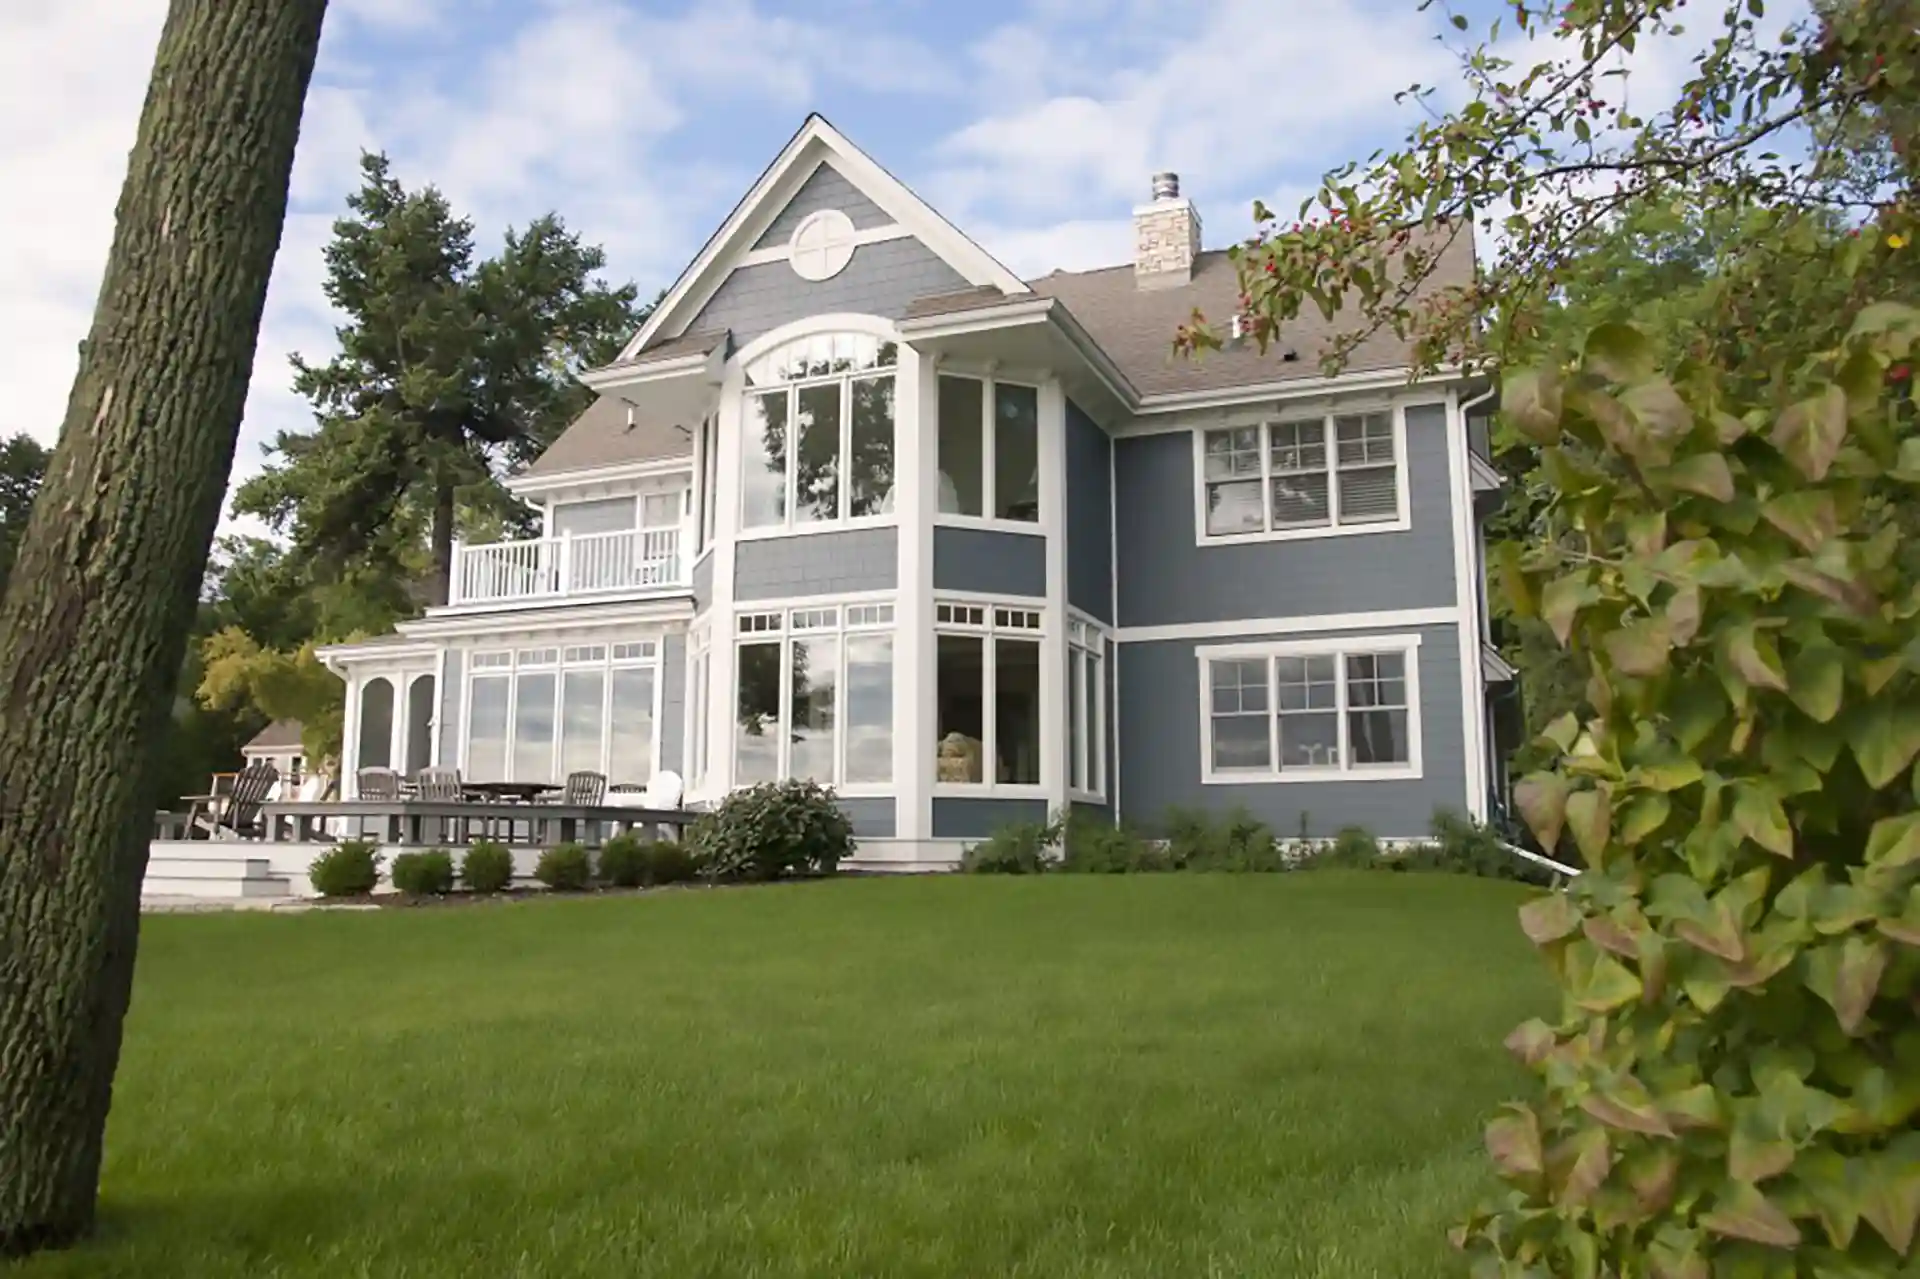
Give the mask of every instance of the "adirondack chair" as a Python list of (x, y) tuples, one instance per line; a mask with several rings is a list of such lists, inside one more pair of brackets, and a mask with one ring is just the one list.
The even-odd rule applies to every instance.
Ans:
[(224, 805), (216, 808), (210, 805), (206, 814), (195, 813), (190, 824), (207, 838), (234, 838), (262, 834), (261, 808), (279, 782), (279, 772), (273, 764), (263, 761), (250, 764), (235, 777), (231, 792), (226, 796)]
[(400, 796), (400, 781), (398, 773), (391, 768), (379, 767), (370, 767), (359, 770), (357, 777), (357, 798), (368, 800), (398, 800)]
[(571, 806), (599, 806), (603, 802), (607, 787), (607, 777), (603, 774), (591, 771), (575, 771), (567, 777), (559, 802)]

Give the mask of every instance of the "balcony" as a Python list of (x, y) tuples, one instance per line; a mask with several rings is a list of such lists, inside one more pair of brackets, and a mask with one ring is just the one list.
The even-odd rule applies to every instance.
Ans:
[(448, 606), (555, 602), (598, 597), (671, 592), (689, 589), (688, 566), (681, 552), (681, 529), (672, 526), (456, 547)]

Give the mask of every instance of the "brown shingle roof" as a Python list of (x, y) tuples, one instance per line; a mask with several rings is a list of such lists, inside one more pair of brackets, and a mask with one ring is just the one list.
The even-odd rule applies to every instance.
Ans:
[(633, 359), (607, 366), (625, 368), (645, 365), (649, 363), (691, 355), (705, 355), (728, 340), (730, 333), (725, 328), (687, 333), (679, 337), (657, 341), (635, 355)]
[(1004, 303), (1011, 304), (1032, 300), (1021, 296), (1006, 294), (993, 285), (983, 285), (955, 292), (926, 296), (915, 300), (908, 305), (902, 318), (909, 320), (970, 311)]
[(243, 749), (249, 751), (282, 751), (301, 748), (303, 725), (299, 720), (281, 719), (271, 723), (246, 744)]
[[(1173, 337), (1197, 307), (1214, 327), (1225, 326), (1238, 308), (1239, 289), (1235, 269), (1224, 250), (1199, 253), (1190, 283), (1176, 288), (1142, 289), (1136, 284), (1132, 264), (1076, 273), (1059, 272), (1028, 282), (1037, 293), (1059, 298), (1143, 396), (1223, 389), (1320, 375), (1319, 359), (1330, 337), (1351, 330), (1358, 320), (1338, 312), (1329, 323), (1309, 304), (1263, 354), (1253, 342), (1189, 358), (1173, 354)], [(1370, 334), (1351, 355), (1346, 368), (1354, 372), (1405, 367), (1412, 363), (1411, 344), (1386, 331)], [(1445, 248), (1426, 288), (1433, 289), (1472, 282), (1474, 265), (1471, 229), (1463, 227)], [(1283, 358), (1287, 351), (1296, 352), (1292, 361)]]
[(629, 422), (629, 405), (617, 396), (604, 396), (592, 403), (524, 473), (530, 475), (546, 475), (692, 454), (691, 435), (677, 424), (644, 416), (643, 411), (635, 408), (633, 420)]

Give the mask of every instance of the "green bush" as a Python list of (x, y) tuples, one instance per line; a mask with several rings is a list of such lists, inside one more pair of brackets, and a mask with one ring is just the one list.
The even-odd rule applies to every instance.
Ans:
[(606, 842), (600, 851), (598, 873), (601, 882), (617, 887), (630, 888), (642, 886), (649, 882), (650, 848), (638, 837), (630, 833), (616, 836)]
[(689, 849), (701, 872), (713, 879), (771, 880), (785, 875), (831, 873), (853, 853), (852, 822), (840, 808), (831, 789), (814, 782), (791, 780), (759, 785), (730, 794), (717, 809), (694, 823), (688, 838)]
[(1165, 849), (1125, 826), (1101, 819), (1075, 815), (1067, 824), (1064, 836), (1064, 851), (1057, 869), (1070, 873), (1116, 874), (1161, 872), (1173, 869), (1171, 860)]
[(1219, 816), (1195, 808), (1170, 808), (1165, 821), (1168, 859), (1175, 868), (1194, 871), (1271, 872), (1287, 869), (1287, 858), (1277, 844), (1274, 830), (1241, 806)]
[(586, 890), (592, 882), (592, 863), (587, 851), (581, 844), (569, 842), (544, 849), (539, 856), (533, 875), (541, 883), (553, 890), (574, 892)]
[(1060, 842), (1063, 829), (1058, 821), (1045, 823), (1023, 822), (1003, 826), (983, 841), (964, 850), (958, 869), (968, 874), (1041, 874), (1054, 866), (1051, 849)]
[(391, 877), (395, 888), (404, 893), (415, 895), (443, 895), (451, 892), (455, 878), (455, 869), (451, 853), (445, 850), (404, 852), (395, 857), (391, 870)]
[(666, 885), (690, 881), (697, 877), (699, 869), (692, 851), (687, 844), (662, 839), (643, 846), (647, 856), (647, 883), (651, 885)]
[(338, 844), (317, 856), (310, 865), (308, 875), (315, 891), (325, 897), (343, 897), (364, 895), (372, 892), (378, 883), (382, 859), (373, 843), (361, 840), (349, 840)]
[(477, 893), (490, 893), (502, 891), (510, 885), (513, 875), (513, 865), (511, 853), (500, 844), (492, 842), (478, 842), (469, 848), (463, 860), (461, 876), (468, 889)]

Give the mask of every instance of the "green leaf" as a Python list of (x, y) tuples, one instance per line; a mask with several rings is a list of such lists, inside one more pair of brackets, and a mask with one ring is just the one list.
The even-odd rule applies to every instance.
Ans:
[(1575, 1004), (1591, 1012), (1606, 1013), (1639, 999), (1643, 992), (1643, 985), (1637, 976), (1612, 956), (1595, 949), (1591, 966), (1585, 969), (1581, 979), (1570, 987), (1570, 996)]
[(1720, 503), (1731, 503), (1735, 496), (1734, 478), (1725, 456), (1715, 451), (1690, 455), (1648, 476), (1652, 483), (1703, 496)]
[(1624, 1076), (1610, 1085), (1590, 1093), (1580, 1101), (1581, 1109), (1595, 1119), (1611, 1128), (1652, 1136), (1674, 1137), (1674, 1131), (1644, 1086), (1631, 1076)]
[(1653, 439), (1663, 443), (1675, 439), (1693, 426), (1693, 414), (1671, 384), (1663, 377), (1652, 377), (1634, 386), (1623, 394), (1622, 401), (1639, 421), (1644, 431)]
[(1816, 1147), (1804, 1151), (1795, 1162), (1793, 1180), (1811, 1202), (1831, 1243), (1838, 1248), (1850, 1248), (1860, 1217), (1860, 1196), (1855, 1169), (1847, 1157), (1832, 1149)]
[(1587, 336), (1584, 352), (1586, 364), (1602, 376), (1618, 383), (1635, 383), (1652, 376), (1656, 366), (1654, 345), (1643, 332), (1631, 325), (1615, 322), (1607, 322), (1596, 326)]
[(1547, 1159), (1551, 1167), (1565, 1170), (1561, 1178), (1560, 1201), (1563, 1207), (1575, 1208), (1588, 1202), (1606, 1179), (1612, 1165), (1612, 1153), (1609, 1139), (1605, 1128), (1594, 1127), (1584, 1129), (1558, 1143)]
[(1724, 1108), (1717, 1092), (1712, 1085), (1703, 1082), (1664, 1096), (1659, 1100), (1660, 1107), (1672, 1126), (1678, 1129), (1712, 1131), (1725, 1126)]
[(1801, 1241), (1801, 1233), (1791, 1218), (1754, 1186), (1743, 1182), (1733, 1182), (1718, 1196), (1715, 1208), (1699, 1218), (1700, 1224), (1713, 1233), (1724, 1237), (1742, 1239), (1774, 1248), (1789, 1249), (1797, 1247)]
[(1793, 540), (1810, 555), (1817, 552), (1838, 533), (1838, 518), (1832, 494), (1824, 491), (1802, 489), (1778, 496), (1762, 506), (1761, 515), (1769, 523)]
[(1667, 602), (1665, 616), (1671, 642), (1675, 647), (1684, 647), (1692, 642), (1699, 630), (1702, 618), (1700, 592), (1697, 586), (1687, 584), (1678, 588)]
[(1560, 644), (1566, 646), (1579, 611), (1600, 598), (1599, 591), (1590, 581), (1587, 570), (1583, 569), (1573, 574), (1556, 579), (1545, 588), (1541, 601), (1541, 616), (1549, 625)]
[(1806, 952), (1807, 988), (1833, 1008), (1842, 1031), (1850, 1037), (1857, 1037), (1862, 1028), (1886, 967), (1888, 956), (1885, 944), (1879, 940), (1858, 936), (1850, 936)]
[(1485, 1131), (1485, 1143), (1489, 1155), (1502, 1172), (1511, 1177), (1537, 1176), (1544, 1172), (1544, 1156), (1537, 1117), (1531, 1107), (1517, 1103), (1508, 1103), (1504, 1108), (1510, 1112), (1489, 1122)]
[(1630, 783), (1637, 787), (1657, 792), (1668, 793), (1684, 789), (1701, 781), (1704, 774), (1697, 760), (1684, 756), (1676, 756), (1656, 763), (1644, 763), (1634, 768), (1629, 778)]
[(1887, 870), (1900, 869), (1920, 863), (1920, 813), (1909, 813), (1898, 816), (1882, 819), (1872, 827), (1866, 850), (1866, 861), (1870, 864)]
[(1564, 892), (1552, 891), (1529, 902), (1520, 909), (1519, 915), (1523, 933), (1538, 946), (1545, 946), (1569, 936), (1580, 927), (1581, 915)]
[(1712, 1279), (1710, 1264), (1699, 1250), (1699, 1242), (1694, 1232), (1675, 1226), (1663, 1227), (1648, 1249), (1649, 1279)]
[(1792, 829), (1779, 798), (1765, 782), (1749, 781), (1736, 787), (1732, 817), (1735, 825), (1744, 838), (1758, 844), (1780, 857), (1791, 858), (1794, 853), (1794, 841)]
[(1628, 676), (1644, 678), (1657, 675), (1667, 670), (1672, 641), (1667, 621), (1663, 618), (1643, 618), (1605, 636), (1603, 643), (1616, 670)]
[(1638, 844), (1660, 829), (1671, 813), (1672, 803), (1666, 794), (1654, 793), (1639, 797), (1630, 803), (1617, 835), (1619, 842), (1630, 847)]
[(1579, 719), (1572, 711), (1564, 713), (1551, 722), (1542, 732), (1540, 736), (1555, 747), (1562, 756), (1571, 750), (1580, 733)]
[(1501, 397), (1502, 410), (1520, 433), (1536, 443), (1548, 445), (1558, 442), (1563, 411), (1563, 384), (1558, 370), (1548, 366), (1515, 370), (1503, 379)]
[(1756, 1184), (1786, 1172), (1793, 1165), (1796, 1151), (1793, 1143), (1787, 1140), (1777, 1125), (1769, 1125), (1756, 1107), (1750, 1105), (1743, 1109), (1734, 1124), (1729, 1139), (1728, 1172), (1735, 1180)]
[(1557, 847), (1564, 824), (1566, 807), (1570, 785), (1566, 778), (1553, 773), (1534, 773), (1515, 785), (1514, 797), (1523, 817), (1543, 848), (1550, 853)]
[(1589, 789), (1570, 794), (1565, 801), (1566, 822), (1583, 857), (1589, 866), (1599, 866), (1604, 855), (1609, 836), (1611, 817), (1610, 796), (1598, 789)]
[(1749, 686), (1784, 691), (1787, 686), (1785, 674), (1772, 638), (1759, 633), (1752, 622), (1744, 622), (1729, 629), (1724, 640), (1726, 657), (1730, 666)]
[(1825, 478), (1847, 433), (1846, 396), (1839, 386), (1828, 386), (1825, 391), (1798, 402), (1786, 410), (1776, 422), (1771, 439), (1776, 448), (1809, 480), (1819, 482)]
[(1920, 752), (1920, 716), (1911, 708), (1894, 701), (1881, 699), (1863, 705), (1847, 729), (1847, 741), (1869, 784), (1876, 789), (1884, 787), (1902, 773)]
[(1846, 655), (1838, 646), (1822, 645), (1801, 650), (1787, 664), (1788, 695), (1800, 709), (1817, 722), (1830, 722), (1839, 711), (1844, 691)]
[(1557, 1041), (1554, 1031), (1541, 1019), (1533, 1018), (1519, 1026), (1503, 1040), (1503, 1045), (1515, 1056), (1527, 1065), (1536, 1065), (1551, 1052)]
[(1920, 1143), (1909, 1133), (1874, 1160), (1875, 1167), (1863, 1177), (1860, 1213), (1902, 1258), (1912, 1255), (1916, 1226), (1920, 1221)]

